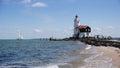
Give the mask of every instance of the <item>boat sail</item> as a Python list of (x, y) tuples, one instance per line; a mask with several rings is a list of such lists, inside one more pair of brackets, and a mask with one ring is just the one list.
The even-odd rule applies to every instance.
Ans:
[(20, 32), (17, 39), (18, 40), (24, 39), (23, 38), (23, 34), (22, 36)]

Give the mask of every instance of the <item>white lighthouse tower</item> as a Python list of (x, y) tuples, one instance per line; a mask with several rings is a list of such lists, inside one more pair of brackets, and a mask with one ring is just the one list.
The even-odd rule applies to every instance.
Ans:
[(80, 24), (80, 20), (78, 19), (78, 15), (76, 15), (74, 21), (74, 32), (73, 37), (78, 37), (79, 33), (79, 29), (77, 28)]

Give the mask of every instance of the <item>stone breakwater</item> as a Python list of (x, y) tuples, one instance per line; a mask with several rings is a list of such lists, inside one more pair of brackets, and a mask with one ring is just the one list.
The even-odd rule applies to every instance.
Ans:
[(78, 40), (80, 40), (80, 41), (85, 43), (88, 44), (98, 46), (109, 46), (116, 47), (120, 49), (120, 42), (118, 41), (107, 40), (101, 39), (93, 39), (87, 38), (83, 38)]
[(109, 46), (116, 47), (120, 49), (120, 41), (115, 41), (107, 39), (105, 39), (93, 38), (87, 37), (89, 38), (76, 38), (78, 39), (74, 38), (71, 37), (71, 38), (57, 39), (51, 39), (49, 40), (56, 41), (72, 41), (70, 40), (75, 41), (80, 41), (90, 45), (99, 46)]

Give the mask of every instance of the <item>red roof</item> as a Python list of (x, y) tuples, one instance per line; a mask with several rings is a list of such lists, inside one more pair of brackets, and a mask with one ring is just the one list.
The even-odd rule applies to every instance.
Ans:
[(81, 25), (79, 26), (77, 26), (77, 28), (82, 29), (83, 28), (87, 28), (87, 26)]

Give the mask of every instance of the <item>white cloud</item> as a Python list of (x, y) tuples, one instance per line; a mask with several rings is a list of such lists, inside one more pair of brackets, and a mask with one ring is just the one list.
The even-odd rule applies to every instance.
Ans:
[(93, 30), (97, 31), (101, 31), (102, 29), (98, 27), (94, 27)]
[(32, 0), (24, 0), (21, 2), (26, 4), (28, 3), (31, 3)]
[(47, 4), (46, 4), (42, 2), (33, 2), (36, 0), (23, 0), (20, 2), (26, 6), (24, 7), (47, 7)]
[(96, 27), (92, 28), (92, 34), (94, 35), (98, 35), (111, 36), (118, 36), (119, 32), (118, 34), (119, 30), (117, 30), (117, 27), (111, 26), (105, 26), (103, 27)]
[(41, 2), (37, 2), (33, 4), (32, 3), (32, 7), (47, 7), (47, 4)]
[(41, 33), (43, 31), (40, 29), (35, 29), (34, 31), (38, 33)]
[(90, 33), (94, 36), (95, 35), (102, 35), (103, 31), (102, 32), (103, 29), (99, 27), (94, 27), (90, 30), (93, 32)]
[(107, 26), (106, 28), (111, 30), (115, 28), (112, 26)]

